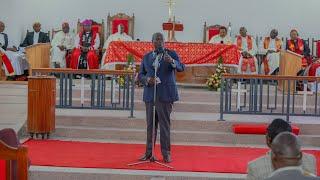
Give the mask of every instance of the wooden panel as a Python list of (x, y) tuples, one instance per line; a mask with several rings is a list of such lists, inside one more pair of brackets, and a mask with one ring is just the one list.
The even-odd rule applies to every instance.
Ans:
[(10, 161), (15, 160), (16, 160), (18, 165), (17, 170), (18, 168), (17, 175), (18, 179), (21, 180), (27, 180), (28, 178), (28, 163), (27, 154), (28, 152), (26, 147), (22, 146), (15, 148), (9, 146), (2, 141), (0, 139), (0, 159), (2, 159), (6, 160), (6, 175), (7, 179), (10, 178), (11, 178), (10, 168)]
[[(298, 54), (294, 53), (290, 51), (281, 51), (280, 54), (280, 63), (279, 67), (280, 71), (279, 70), (279, 75), (284, 76), (296, 76), (299, 71), (301, 70), (302, 64), (302, 56)], [(288, 87), (289, 89), (288, 82), (289, 81), (282, 82), (284, 81), (279, 81), (279, 86), (280, 90), (285, 90), (285, 92), (288, 92)], [(290, 81), (290, 86), (291, 92), (293, 92), (295, 86), (294, 81)]]
[(26, 52), (27, 61), (29, 62), (29, 74), (32, 75), (32, 69), (35, 68), (49, 68), (50, 64), (50, 49), (51, 47), (50, 43), (39, 43), (41, 44), (36, 44), (25, 48)]
[(52, 133), (55, 129), (55, 112), (56, 82), (55, 77), (47, 76), (35, 76), (29, 77), (28, 86), (28, 120), (27, 125), (29, 133)]

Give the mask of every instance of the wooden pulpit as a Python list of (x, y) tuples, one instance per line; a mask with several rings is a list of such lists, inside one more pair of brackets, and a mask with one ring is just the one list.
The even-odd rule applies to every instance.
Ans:
[(55, 129), (55, 115), (56, 93), (56, 78), (52, 76), (29, 76), (28, 79), (28, 109), (27, 130), (30, 134), (33, 139), (33, 134), (41, 134), (43, 139), (45, 134), (48, 137)]
[(3, 67), (3, 61), (1, 55), (0, 57), (0, 81), (5, 80), (6, 80), (6, 77), (5, 72), (2, 67)]
[[(301, 70), (302, 64), (302, 60), (303, 56), (295, 53), (291, 51), (285, 50), (287, 51), (284, 50), (280, 51), (280, 60), (279, 71), (279, 75), (286, 76), (296, 76), (299, 71)], [(283, 83), (284, 82), (280, 80), (279, 82), (279, 86), (280, 90), (285, 90), (285, 92), (288, 92), (288, 88), (289, 88), (288, 84), (288, 80)], [(290, 86), (291, 92), (293, 92), (295, 86), (294, 81), (290, 81)]]
[(29, 64), (29, 74), (31, 77), (32, 73), (32, 69), (35, 68), (49, 68), (50, 66), (50, 50), (51, 46), (50, 43), (38, 43), (40, 44), (35, 44), (27, 47), (25, 48), (27, 60)]

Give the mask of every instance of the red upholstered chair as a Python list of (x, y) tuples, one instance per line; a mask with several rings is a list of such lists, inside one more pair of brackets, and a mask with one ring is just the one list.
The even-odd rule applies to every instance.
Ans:
[(316, 58), (320, 58), (320, 40), (315, 40), (313, 37), (312, 42), (312, 48), (311, 46), (312, 50), (311, 48), (312, 54), (312, 55), (316, 57)]
[(108, 14), (107, 21), (107, 35), (106, 39), (112, 34), (116, 33), (118, 30), (118, 26), (119, 24), (123, 24), (124, 26), (124, 31), (130, 36), (134, 39), (134, 20), (135, 18), (134, 13), (131, 17), (123, 13), (119, 13), (113, 16), (110, 16), (110, 14)]
[(208, 43), (212, 37), (220, 33), (219, 32), (220, 25), (217, 25), (207, 26), (206, 22), (204, 23), (203, 34), (203, 41), (204, 43)]

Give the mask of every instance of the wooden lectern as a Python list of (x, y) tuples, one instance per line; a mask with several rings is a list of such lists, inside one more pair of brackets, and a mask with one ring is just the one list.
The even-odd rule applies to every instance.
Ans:
[[(291, 51), (287, 50), (281, 50), (280, 53), (280, 60), (279, 71), (279, 75), (284, 76), (296, 76), (299, 71), (301, 70), (302, 64), (302, 60), (303, 56), (295, 53)], [(285, 90), (285, 92), (288, 92), (288, 81), (283, 82), (281, 79), (279, 82), (279, 86), (280, 90)], [(290, 92), (292, 92), (296, 89), (294, 89), (295, 86), (294, 81), (290, 81)]]
[(38, 135), (40, 133), (43, 139), (45, 134), (49, 138), (49, 134), (55, 130), (55, 115), (56, 93), (56, 78), (52, 76), (30, 76), (28, 82), (28, 111), (27, 130), (30, 134), (32, 138), (34, 134)]
[(40, 44), (35, 44), (27, 47), (25, 48), (27, 60), (29, 64), (29, 75), (32, 76), (32, 69), (35, 68), (49, 68), (50, 66), (50, 50), (51, 46), (50, 43), (38, 43)]

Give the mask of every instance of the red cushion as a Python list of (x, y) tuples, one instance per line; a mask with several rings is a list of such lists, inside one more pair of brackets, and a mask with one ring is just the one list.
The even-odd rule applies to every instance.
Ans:
[(6, 170), (5, 166), (6, 164), (5, 160), (0, 160), (0, 180), (6, 180)]
[[(233, 132), (236, 134), (266, 134), (267, 130), (268, 124), (233, 124)], [(294, 134), (298, 135), (300, 131), (300, 130), (297, 126), (293, 125), (291, 126)]]
[(119, 24), (123, 24), (124, 26), (124, 32), (127, 34), (129, 34), (129, 23), (127, 19), (114, 19), (112, 22), (112, 34), (117, 33), (118, 31), (118, 26)]
[(92, 25), (92, 31), (95, 33), (99, 33), (100, 35), (101, 29), (100, 31), (101, 27), (100, 25)]
[(208, 40), (209, 40), (214, 36), (219, 34), (219, 28), (210, 28), (208, 31)]

